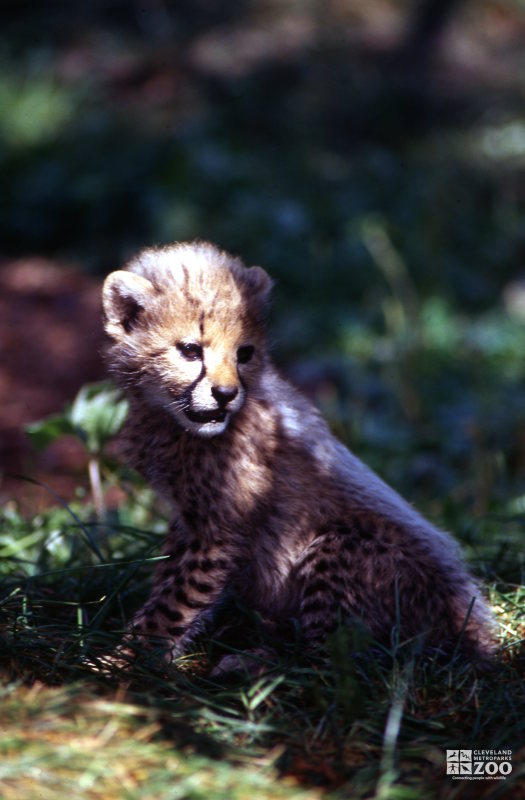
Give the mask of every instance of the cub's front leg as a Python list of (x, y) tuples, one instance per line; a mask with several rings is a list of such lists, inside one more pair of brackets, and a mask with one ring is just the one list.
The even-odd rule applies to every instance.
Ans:
[(206, 620), (212, 616), (216, 603), (225, 594), (227, 585), (234, 569), (236, 562), (227, 545), (222, 540), (215, 543), (203, 544), (198, 538), (175, 536), (172, 531), (164, 551), (165, 558), (157, 567), (152, 591), (148, 600), (135, 616), (130, 627), (130, 632), (126, 637), (126, 643), (138, 639), (147, 646), (154, 641), (163, 643), (170, 659), (181, 654), (188, 643), (199, 631)]

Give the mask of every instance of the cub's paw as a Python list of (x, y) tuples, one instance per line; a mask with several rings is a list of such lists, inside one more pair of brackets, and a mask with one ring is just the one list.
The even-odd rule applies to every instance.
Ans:
[(120, 647), (110, 654), (105, 654), (88, 659), (83, 659), (82, 663), (92, 672), (108, 676), (114, 676), (126, 672), (132, 666), (136, 659), (136, 653), (130, 648)]
[(274, 666), (276, 658), (276, 654), (273, 650), (261, 647), (223, 656), (217, 663), (209, 673), (209, 677), (222, 681), (237, 680), (243, 678), (253, 678), (262, 676)]

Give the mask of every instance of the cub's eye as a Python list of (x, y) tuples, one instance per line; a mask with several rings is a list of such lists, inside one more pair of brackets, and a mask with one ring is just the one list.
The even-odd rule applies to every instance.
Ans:
[(251, 360), (254, 353), (254, 347), (249, 345), (238, 347), (237, 356), (238, 363), (244, 364)]
[(186, 343), (180, 342), (176, 344), (178, 350), (185, 359), (191, 361), (202, 360), (202, 348), (199, 344), (191, 343)]

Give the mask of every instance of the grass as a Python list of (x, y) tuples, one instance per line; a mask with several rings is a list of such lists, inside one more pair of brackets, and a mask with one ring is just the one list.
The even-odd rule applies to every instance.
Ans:
[(197, 755), (191, 746), (182, 746), (178, 752), (173, 747), (156, 711), (128, 701), (123, 691), (101, 698), (75, 685), (67, 689), (48, 689), (37, 683), (28, 691), (11, 687), (2, 697), (3, 711), (14, 732), (2, 742), (2, 797), (9, 798), (57, 797), (152, 798), (246, 798), (252, 796), (264, 798), (317, 797), (317, 792), (297, 792), (291, 780), (280, 785), (272, 779), (272, 763), (261, 758), (247, 767), (240, 757), (235, 765)]

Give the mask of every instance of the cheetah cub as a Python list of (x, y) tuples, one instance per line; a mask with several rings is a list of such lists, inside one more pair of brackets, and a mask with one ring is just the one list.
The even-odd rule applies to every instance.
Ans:
[(108, 352), (109, 369), (129, 397), (130, 412), (122, 436), (126, 459), (169, 501), (173, 516), (150, 598), (132, 621), (130, 635), (144, 642), (163, 639), (170, 654), (179, 656), (225, 598), (232, 596), (276, 625), (295, 619), (306, 647), (318, 646), (341, 621), (365, 627), (373, 639), (388, 646), (394, 634), (402, 641), (418, 639), (434, 650), (451, 653), (458, 645), (468, 657), (485, 659), (493, 650), (490, 613), (463, 564), (456, 543), (444, 532), (437, 530), (335, 438), (313, 406), (276, 373), (268, 355), (263, 318), (272, 281), (260, 267), (249, 267), (210, 244), (197, 242), (143, 251), (122, 270), (108, 275), (103, 290), (105, 328), (111, 340)]

